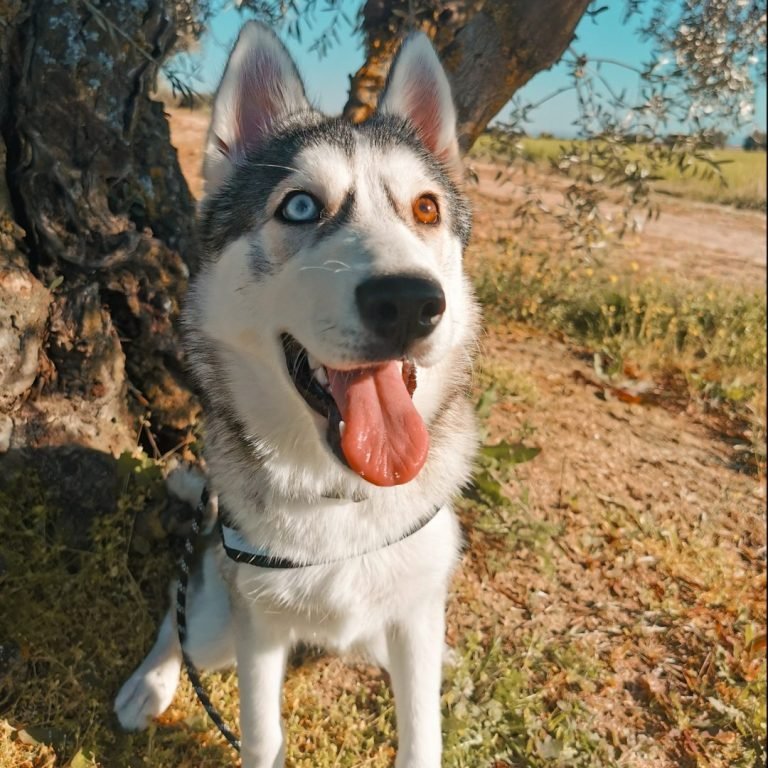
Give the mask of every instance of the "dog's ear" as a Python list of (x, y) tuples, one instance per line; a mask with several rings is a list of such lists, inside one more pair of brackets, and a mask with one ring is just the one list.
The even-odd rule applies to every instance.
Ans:
[(413, 33), (406, 38), (393, 61), (378, 108), (379, 112), (397, 115), (408, 119), (417, 130), (426, 147), (448, 166), (457, 167), (460, 163), (456, 129), (456, 113), (447, 76), (429, 39), (422, 33)]
[(243, 27), (230, 57), (215, 97), (211, 123), (208, 135), (203, 171), (207, 194), (215, 190), (229, 175), (232, 169), (248, 150), (257, 147), (267, 139), (276, 121), (288, 115), (310, 109), (302, 81), (290, 54), (271, 29), (257, 22), (248, 22)]

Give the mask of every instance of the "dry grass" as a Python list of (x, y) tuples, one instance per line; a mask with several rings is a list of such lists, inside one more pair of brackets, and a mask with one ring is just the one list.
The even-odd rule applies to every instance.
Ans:
[[(609, 504), (588, 508), (570, 499), (555, 519), (547, 519), (527, 501), (525, 488), (508, 465), (492, 470), (505, 486), (506, 502), (487, 505), (481, 496), (461, 502), (461, 517), (470, 530), (471, 549), (456, 583), (450, 610), (451, 637), (457, 649), (457, 664), (447, 671), (444, 697), (447, 767), (503, 766), (722, 766), (750, 768), (762, 761), (765, 723), (761, 577), (725, 540), (718, 505), (699, 521), (668, 518), (660, 528), (650, 512), (641, 514)], [(162, 723), (141, 735), (120, 734), (109, 711), (116, 685), (145, 651), (163, 598), (158, 587), (169, 566), (158, 541), (147, 556), (130, 551), (130, 522), (139, 509), (158, 504), (163, 493), (154, 476), (146, 483), (138, 473), (130, 484), (118, 515), (98, 522), (89, 552), (77, 552), (42, 533), (56, 515), (33, 478), (25, 478), (0, 505), (7, 573), (3, 581), (4, 638), (10, 634), (23, 653), (12, 687), (2, 687), (4, 737), (0, 743), (0, 766), (164, 766), (221, 766), (231, 759), (185, 683)], [(344, 668), (339, 661), (316, 658), (289, 672), (284, 711), (290, 743), (288, 763), (296, 768), (390, 766), (395, 742), (392, 700), (382, 675), (366, 667)], [(231, 722), (235, 720), (237, 695), (232, 673), (207, 677), (215, 701)], [(607, 600), (595, 582), (610, 582), (613, 598)], [(743, 541), (740, 552), (753, 552)]]
[[(724, 489), (720, 498), (708, 497), (705, 514), (618, 500), (606, 484), (592, 480), (589, 493), (571, 484), (554, 507), (532, 500), (530, 482), (514, 462), (534, 455), (518, 452), (513, 448), (484, 453), (475, 488), (458, 505), (471, 545), (454, 584), (449, 611), (449, 640), (456, 650), (456, 665), (447, 669), (443, 698), (446, 747), (444, 765), (450, 768), (608, 768), (628, 765), (637, 768), (752, 768), (765, 760), (765, 570), (758, 502)], [(0, 761), (2, 768), (149, 766), (160, 768), (227, 765), (233, 759), (184, 683), (170, 711), (148, 733), (120, 734), (110, 708), (115, 690), (150, 645), (173, 562), (158, 519), (165, 498), (158, 466), (142, 457), (122, 462), (127, 481), (117, 514), (98, 520), (87, 549), (75, 549), (56, 536), (58, 510), (51, 505), (43, 478), (24, 475), (5, 483), (0, 502), (3, 562), (0, 639), (20, 655), (2, 677)], [(377, 670), (312, 655), (289, 672), (284, 705), (291, 768), (390, 767), (396, 743), (392, 701), (385, 678)], [(479, 379), (478, 404), (490, 437), (537, 442), (536, 429), (525, 426), (513, 436), (498, 415), (499, 406), (533, 411), (548, 384), (519, 369), (514, 359), (487, 354)], [(215, 701), (230, 722), (237, 722), (236, 677), (228, 672), (206, 678)], [(488, 293), (494, 300), (488, 341), (514, 297)]]

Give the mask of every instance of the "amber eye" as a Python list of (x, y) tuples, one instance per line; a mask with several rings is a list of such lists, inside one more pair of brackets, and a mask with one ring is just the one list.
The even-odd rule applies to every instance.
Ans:
[(414, 200), (412, 207), (415, 219), (420, 223), (430, 225), (438, 224), (440, 219), (438, 206), (436, 200), (432, 197), (428, 195), (422, 195)]

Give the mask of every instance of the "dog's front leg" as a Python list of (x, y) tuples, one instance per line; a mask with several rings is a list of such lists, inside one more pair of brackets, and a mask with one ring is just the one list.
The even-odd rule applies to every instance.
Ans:
[(443, 595), (420, 606), (413, 615), (391, 627), (388, 637), (391, 678), (395, 701), (399, 748), (395, 768), (438, 768), (441, 764), (442, 741), (440, 695), (442, 656), (445, 626)]
[(288, 649), (287, 638), (278, 633), (261, 612), (246, 604), (240, 604), (235, 611), (235, 630), (240, 706), (241, 753), (243, 768), (283, 768), (285, 755), (284, 738), (281, 721), (281, 701), (283, 680)]

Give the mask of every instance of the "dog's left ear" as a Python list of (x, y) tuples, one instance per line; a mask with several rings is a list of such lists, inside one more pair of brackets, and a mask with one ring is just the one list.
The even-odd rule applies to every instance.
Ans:
[(407, 37), (396, 55), (391, 67), (378, 109), (381, 113), (397, 115), (408, 119), (417, 130), (426, 147), (445, 164), (454, 169), (460, 167), (460, 161), (456, 130), (456, 113), (447, 76), (429, 39), (422, 33), (414, 33)]

